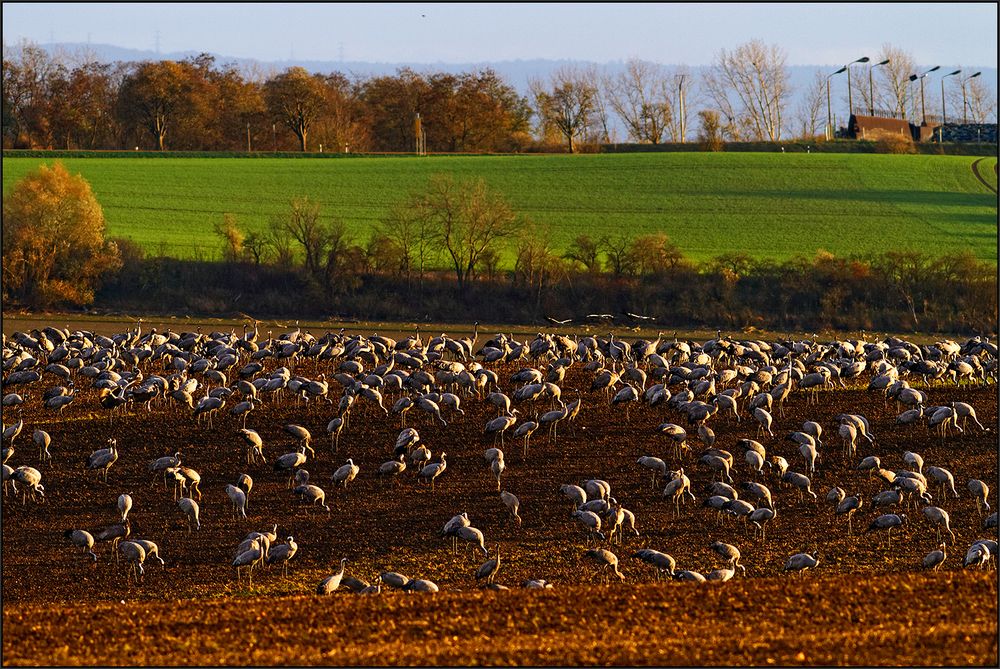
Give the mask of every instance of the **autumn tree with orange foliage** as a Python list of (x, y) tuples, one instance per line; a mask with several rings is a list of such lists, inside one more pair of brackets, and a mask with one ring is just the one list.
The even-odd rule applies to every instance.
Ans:
[(92, 192), (89, 183), (79, 175), (71, 175), (59, 161), (51, 167), (43, 165), (20, 180), (3, 200), (3, 216), (2, 251), (3, 258), (2, 287), (3, 298), (35, 307), (45, 307), (58, 304), (83, 305), (92, 303), (101, 278), (120, 269), (121, 261), (117, 245), (105, 239), (105, 222), (102, 209)]

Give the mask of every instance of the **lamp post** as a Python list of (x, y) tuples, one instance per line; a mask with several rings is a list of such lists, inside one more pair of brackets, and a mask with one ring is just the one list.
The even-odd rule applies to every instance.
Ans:
[(963, 123), (968, 123), (967, 108), (966, 83), (970, 80), (976, 77), (980, 76), (981, 72), (978, 71), (973, 74), (961, 80), (963, 99)]
[(869, 67), (869, 78), (870, 98), (869, 111), (870, 115), (874, 116), (874, 105), (873, 72), (874, 67), (886, 65), (891, 62), (889, 58)]
[(849, 116), (853, 114), (853, 102), (852, 97), (851, 74), (849, 69), (850, 65), (858, 63), (867, 63), (870, 59), (866, 56), (858, 59), (846, 65), (848, 78), (847, 77), (848, 85), (849, 107)]
[(942, 120), (939, 132), (939, 143), (943, 142), (943, 128), (946, 123), (946, 113), (945, 94), (944, 81), (946, 77), (957, 75), (961, 73), (961, 68), (942, 76), (941, 81)]
[(924, 92), (924, 80), (928, 74), (937, 70), (940, 69), (940, 66), (936, 66), (919, 75), (914, 74), (910, 75), (909, 80), (912, 81), (920, 80), (921, 84), (921, 103), (922, 125), (926, 125), (925, 97)]
[(826, 137), (828, 141), (832, 140), (833, 134), (830, 89), (830, 79), (836, 75), (845, 72), (847, 69), (846, 65), (835, 72), (827, 76), (826, 81), (827, 104), (828, 110), (828, 117)]
[(683, 86), (685, 74), (680, 74), (679, 77), (678, 89), (680, 124), (680, 142), (685, 144), (685, 137), (686, 131), (685, 124), (686, 118), (684, 101)]

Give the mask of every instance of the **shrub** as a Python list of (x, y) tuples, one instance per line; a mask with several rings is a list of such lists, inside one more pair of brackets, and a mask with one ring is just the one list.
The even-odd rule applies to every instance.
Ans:
[(105, 223), (102, 209), (93, 194), (87, 181), (80, 175), (71, 175), (58, 160), (52, 167), (41, 165), (15, 185), (8, 196), (4, 198), (2, 247), (3, 261), (2, 285), (4, 298), (17, 300), (34, 307), (46, 307), (59, 304), (86, 305), (94, 301), (94, 292), (103, 276), (117, 272), (122, 265), (118, 245), (105, 239)]
[(876, 153), (887, 154), (915, 154), (917, 151), (912, 138), (906, 135), (891, 133), (880, 133), (875, 142), (875, 149)]

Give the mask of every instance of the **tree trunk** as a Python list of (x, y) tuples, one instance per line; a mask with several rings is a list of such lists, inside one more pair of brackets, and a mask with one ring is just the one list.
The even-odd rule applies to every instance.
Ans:
[(299, 139), (300, 143), (301, 152), (307, 152), (307, 130), (304, 124), (300, 123), (297, 127), (295, 131)]

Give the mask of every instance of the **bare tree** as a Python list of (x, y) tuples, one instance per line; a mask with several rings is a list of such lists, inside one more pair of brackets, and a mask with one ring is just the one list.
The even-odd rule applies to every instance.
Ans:
[(879, 62), (889, 59), (887, 64), (877, 67), (873, 72), (875, 104), (871, 104), (868, 85), (861, 86), (862, 96), (865, 105), (871, 105), (874, 109), (890, 112), (901, 118), (906, 118), (908, 114), (919, 116), (918, 99), (910, 94), (910, 75), (915, 74), (916, 66), (911, 55), (902, 49), (886, 42), (874, 61)]
[(402, 202), (391, 208), (386, 217), (378, 227), (378, 231), (393, 243), (399, 251), (400, 271), (410, 280), (411, 274), (415, 269), (421, 282), (427, 265), (437, 256), (437, 232), (434, 228), (432, 218), (422, 215), (407, 202)]
[(786, 54), (780, 47), (754, 40), (739, 46), (733, 51), (720, 50), (712, 67), (704, 77), (705, 89), (725, 120), (725, 128), (731, 138), (738, 141), (753, 140), (780, 141), (785, 108), (791, 92), (787, 70), (785, 66)]
[(821, 133), (821, 129), (824, 125), (825, 90), (826, 76), (823, 72), (817, 71), (814, 76), (813, 80), (800, 102), (797, 114), (799, 136), (804, 139), (812, 139)]
[(575, 151), (575, 140), (580, 137), (584, 137), (594, 124), (597, 100), (597, 88), (586, 73), (574, 68), (564, 67), (553, 72), (548, 85), (536, 79), (530, 81), (529, 86), (538, 115), (543, 125), (554, 127), (566, 141), (570, 153)]
[(636, 142), (657, 144), (661, 142), (667, 129), (678, 125), (674, 120), (676, 105), (673, 86), (667, 69), (660, 65), (632, 58), (626, 63), (625, 70), (616, 75), (605, 77), (604, 85), (610, 105), (623, 122), (631, 138)]
[(602, 83), (603, 77), (593, 65), (582, 72), (584, 77), (588, 80), (594, 91), (594, 104), (593, 127), (592, 132), (596, 133), (596, 140), (605, 143), (610, 143), (616, 132), (610, 123), (609, 107), (613, 106), (606, 88)]
[[(970, 123), (982, 124), (991, 122), (996, 124), (997, 118), (997, 103), (996, 96), (987, 83), (981, 80), (983, 76), (967, 79), (965, 86), (965, 102), (967, 102), (967, 116)], [(957, 118), (965, 118), (966, 114), (963, 109), (963, 113)], [(962, 103), (960, 99), (956, 107), (961, 108)], [(957, 94), (961, 95), (960, 87)]]
[(562, 258), (579, 264), (586, 272), (597, 273), (601, 271), (600, 254), (600, 242), (596, 241), (588, 235), (582, 234), (577, 236), (569, 246)]
[(449, 175), (433, 175), (424, 193), (411, 198), (411, 206), (431, 229), (438, 230), (438, 240), (452, 262), (460, 290), (464, 292), (469, 280), (474, 278), (478, 269), (484, 268), (492, 273), (498, 256), (496, 246), (513, 232), (516, 218), (510, 206), (500, 194), (488, 188), (483, 179), (457, 181)]
[(607, 265), (616, 277), (624, 275), (634, 275), (636, 270), (632, 248), (632, 239), (625, 234), (625, 232), (613, 237), (606, 235), (602, 236), (599, 242), (600, 247), (605, 253), (607, 257)]
[(541, 227), (528, 220), (520, 222), (516, 243), (513, 281), (515, 285), (521, 284), (528, 288), (535, 294), (535, 309), (540, 311), (545, 288), (555, 282), (565, 271), (563, 260), (555, 253), (552, 246), (551, 231), (548, 227)]
[(320, 220), (320, 204), (304, 198), (293, 198), (288, 212), (281, 221), (281, 226), (293, 240), (301, 246), (304, 254), (305, 266), (310, 275), (318, 278), (322, 274), (323, 262), (330, 247), (330, 228)]

